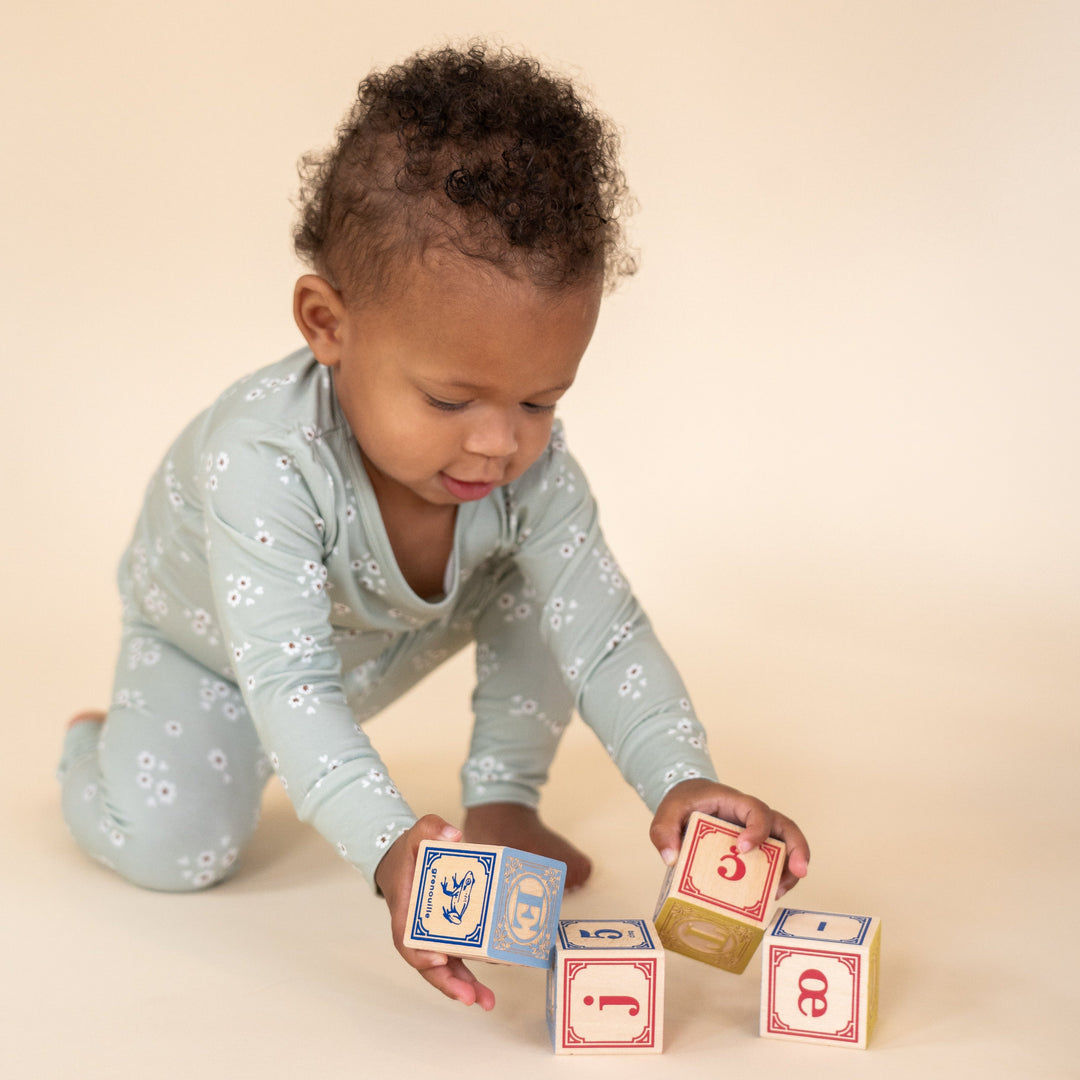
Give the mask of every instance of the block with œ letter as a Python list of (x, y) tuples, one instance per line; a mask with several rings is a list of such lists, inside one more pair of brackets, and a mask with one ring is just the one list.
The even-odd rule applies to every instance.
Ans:
[(547, 967), (561, 906), (566, 864), (509, 847), (426, 841), (419, 846), (404, 942), (407, 947), (494, 962)]
[(547, 1017), (555, 1054), (662, 1053), (663, 1044), (664, 952), (648, 919), (561, 919), (548, 975)]
[(866, 1048), (877, 1017), (881, 930), (880, 918), (782, 908), (778, 910), (763, 941), (760, 1032), (762, 1036), (805, 1042)]
[(736, 841), (743, 828), (695, 811), (689, 818), (680, 852), (664, 881), (654, 919), (662, 944), (669, 949), (735, 973), (742, 973), (762, 938), (783, 868), (786, 848), (783, 842), (771, 838), (750, 852), (740, 853)]

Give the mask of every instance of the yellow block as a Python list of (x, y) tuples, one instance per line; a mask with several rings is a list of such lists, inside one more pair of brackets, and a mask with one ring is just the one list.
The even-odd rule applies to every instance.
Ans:
[(763, 938), (764, 929), (693, 904), (669, 897), (662, 905), (654, 921), (659, 936), (666, 949), (677, 952), (736, 974), (743, 972)]

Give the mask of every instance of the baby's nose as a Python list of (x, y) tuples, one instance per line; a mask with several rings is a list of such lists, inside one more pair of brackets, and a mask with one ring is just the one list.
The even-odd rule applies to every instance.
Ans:
[(478, 413), (475, 418), (475, 423), (471, 426), (466, 439), (465, 448), (470, 453), (491, 458), (505, 458), (511, 456), (517, 449), (516, 431), (512, 419), (499, 409), (489, 409)]

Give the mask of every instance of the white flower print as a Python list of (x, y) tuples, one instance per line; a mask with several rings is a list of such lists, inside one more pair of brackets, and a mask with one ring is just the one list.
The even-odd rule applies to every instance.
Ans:
[(483, 681), (491, 677), (495, 672), (499, 670), (498, 655), (495, 650), (485, 643), (477, 643), (475, 660), (478, 680)]
[(246, 606), (253, 606), (256, 602), (256, 598), (264, 595), (264, 586), (256, 585), (252, 576), (248, 573), (228, 574), (224, 580), (233, 586), (227, 595), (227, 601), (231, 606), (236, 607), (242, 603)]
[(255, 387), (249, 390), (245, 396), (245, 401), (250, 402), (261, 399), (265, 396), (263, 389), (259, 387)]
[(137, 760), (138, 765), (141, 770), (151, 770), (155, 768), (157, 761), (155, 755), (148, 751), (143, 751), (138, 755)]
[(145, 790), (150, 790), (154, 785), (154, 778), (150, 773), (142, 772), (137, 775), (137, 785)]
[(619, 696), (628, 697), (632, 700), (638, 700), (642, 697), (642, 693), (647, 684), (647, 679), (645, 678), (643, 664), (635, 663), (625, 670), (625, 678), (618, 689)]
[(159, 801), (168, 805), (174, 803), (177, 793), (177, 787), (172, 781), (163, 780), (158, 783), (155, 793)]
[(216, 770), (223, 772), (227, 766), (228, 761), (227, 756), (220, 748), (214, 748), (209, 752), (208, 759), (212, 767)]
[(276, 460), (277, 469), (284, 470), (289, 469), (291, 465), (291, 460), (288, 455), (280, 455)]
[(572, 682), (578, 680), (582, 675), (585, 662), (584, 658), (578, 657), (570, 664), (563, 668), (564, 672), (567, 679)]
[(321, 594), (327, 587), (328, 571), (327, 567), (312, 560), (306, 560), (303, 565), (303, 574), (298, 576), (297, 580), (304, 587), (300, 595), (304, 598)]
[(123, 688), (119, 688), (114, 697), (114, 706), (121, 708), (131, 707), (135, 709), (140, 710), (145, 707), (145, 701), (144, 697), (140, 691)]
[(680, 717), (675, 723), (673, 727), (668, 729), (667, 734), (679, 742), (684, 742), (696, 750), (705, 750), (707, 743), (707, 738), (703, 727), (694, 719), (690, 717)]
[(183, 731), (182, 725), (177, 720), (170, 720), (164, 724), (165, 732), (171, 737), (176, 738), (181, 736)]
[(229, 456), (227, 452), (222, 451), (217, 454), (215, 461), (215, 466), (218, 472), (222, 472), (228, 469), (230, 461)]
[(487, 790), (487, 785), (492, 783), (510, 781), (516, 778), (515, 772), (507, 765), (491, 755), (486, 755), (481, 758), (470, 758), (466, 763), (463, 770), (465, 778), (473, 787), (476, 792), (482, 794)]

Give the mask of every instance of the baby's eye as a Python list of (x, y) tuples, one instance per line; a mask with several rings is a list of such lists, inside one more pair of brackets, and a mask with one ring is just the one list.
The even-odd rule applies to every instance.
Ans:
[(448, 412), (455, 412), (464, 409), (468, 403), (466, 402), (448, 402), (434, 397), (430, 395), (425, 395), (427, 403), (434, 408)]
[(525, 402), (521, 405), (527, 412), (534, 413), (547, 413), (552, 412), (556, 409), (556, 404), (543, 405)]

